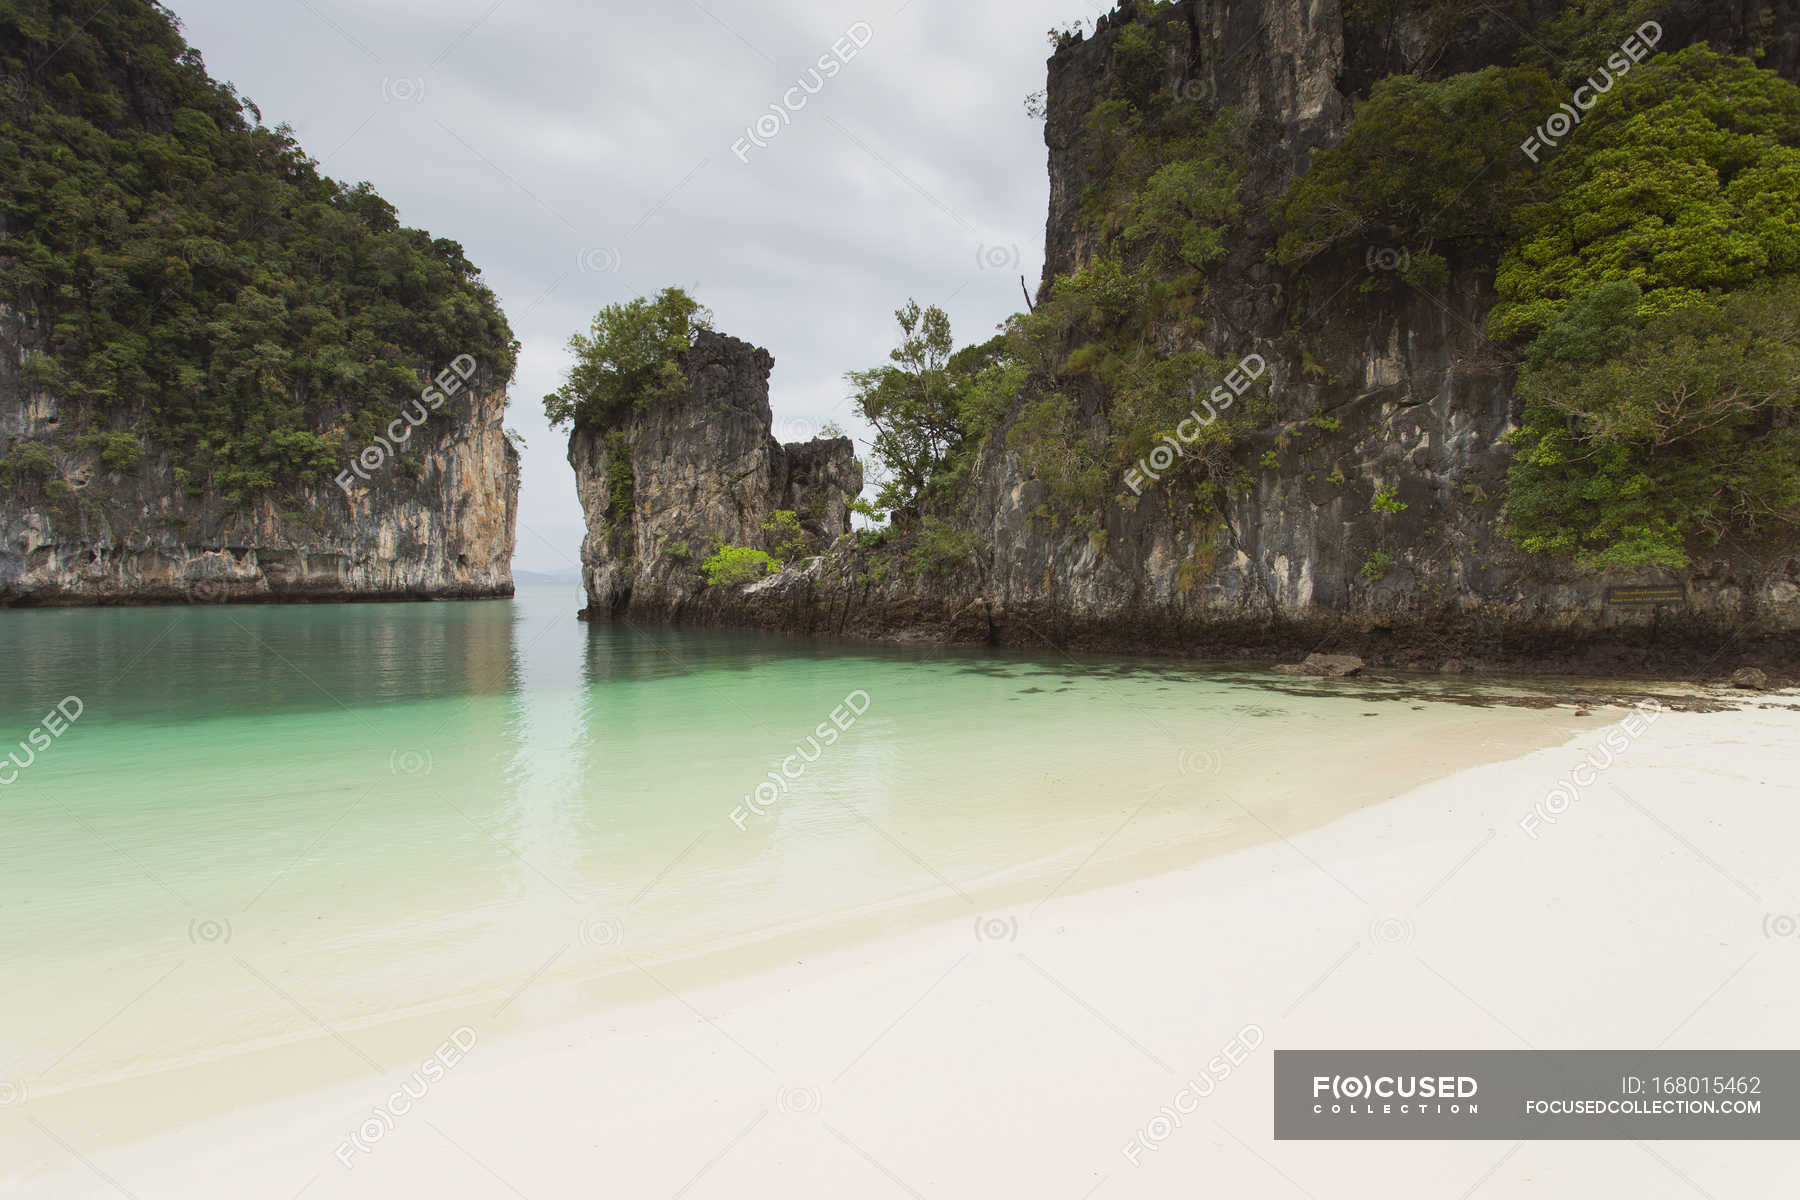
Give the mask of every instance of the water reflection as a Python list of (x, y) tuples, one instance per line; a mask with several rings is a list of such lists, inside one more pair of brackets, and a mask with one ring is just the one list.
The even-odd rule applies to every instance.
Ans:
[(501, 601), (424, 604), (114, 608), (0, 611), (0, 719), (17, 718), (45, 702), (71, 694), (104, 698), (109, 720), (176, 721), (197, 713), (281, 713), (328, 706), (346, 707), (502, 692), (514, 679), (512, 625), (521, 617), (515, 605)]

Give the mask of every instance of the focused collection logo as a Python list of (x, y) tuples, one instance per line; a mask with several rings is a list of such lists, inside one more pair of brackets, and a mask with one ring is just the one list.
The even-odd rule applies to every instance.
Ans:
[(1312, 1082), (1312, 1111), (1315, 1115), (1374, 1116), (1401, 1115), (1478, 1115), (1481, 1107), (1473, 1102), (1479, 1093), (1479, 1082), (1472, 1076), (1365, 1075), (1314, 1075)]

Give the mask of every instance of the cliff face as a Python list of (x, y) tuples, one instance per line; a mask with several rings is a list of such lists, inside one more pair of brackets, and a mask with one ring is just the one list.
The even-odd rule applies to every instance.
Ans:
[(717, 606), (734, 602), (729, 589), (706, 589), (700, 565), (717, 544), (776, 550), (764, 527), (777, 511), (793, 511), (814, 548), (825, 549), (850, 530), (847, 500), (862, 490), (862, 471), (848, 437), (784, 445), (773, 439), (768, 380), (775, 361), (767, 352), (736, 339), (701, 330), (681, 365), (690, 386), (678, 401), (636, 413), (618, 429), (577, 425), (568, 450), (589, 530), (581, 552), (591, 617), (703, 620)]
[(52, 394), (30, 389), (20, 373), (25, 349), (39, 340), (28, 318), (0, 305), (0, 446), (25, 442), (55, 446), (53, 463), (42, 476), (17, 477), (0, 494), (0, 606), (136, 603), (191, 603), (489, 597), (513, 594), (510, 570), (519, 485), (518, 458), (502, 431), (505, 392), (475, 376), (473, 383), (411, 434), (402, 450), (348, 493), (334, 483), (268, 492), (244, 507), (183, 493), (167, 454), (147, 439), (144, 459), (124, 471), (109, 470), (97, 450), (83, 448), (62, 430), (72, 419)]
[(410, 228), (368, 184), (349, 186), (322, 176), (286, 126), (266, 127), (256, 107), (209, 74), (168, 8), (151, 0), (118, 0), (87, 10), (59, 0), (0, 4), (0, 321), (0, 605), (315, 600), (508, 595), (519, 467), (501, 422), (518, 348), (495, 297), (456, 241)]
[[(1479, 11), (1458, 16), (1451, 37), (1416, 3), (1378, 37), (1347, 30), (1338, 0), (1182, 0), (1154, 26), (1170, 91), (1202, 94), (1246, 117), (1245, 207), (1206, 300), (1199, 344), (1171, 326), (1168, 351), (1203, 350), (1230, 364), (1259, 356), (1275, 415), (1232, 447), (1240, 478), (1217, 517), (1195, 507), (1192, 483), (1147, 481), (1135, 496), (1122, 478), (1097, 531), (1046, 519), (1049, 488), (1031, 476), (1006, 436), (1034, 396), (1029, 386), (973, 466), (962, 518), (978, 542), (967, 562), (926, 572), (905, 556), (851, 548), (710, 605), (707, 620), (799, 632), (1258, 656), (1336, 647), (1392, 664), (1434, 666), (1451, 657), (1550, 669), (1715, 671), (1743, 661), (1800, 664), (1800, 563), (1790, 554), (1723, 553), (1674, 576), (1658, 571), (1580, 572), (1523, 555), (1498, 533), (1516, 411), (1512, 357), (1486, 338), (1493, 262), (1452, 262), (1447, 288), (1376, 287), (1410, 248), (1372, 245), (1298, 279), (1269, 263), (1275, 237), (1266, 208), (1318, 149), (1340, 139), (1352, 115), (1351, 94), (1382, 75), (1431, 63), (1442, 73), (1510, 62), (1530, 28), (1560, 7), (1538, 3), (1523, 24)], [(1046, 283), (1094, 256), (1075, 215), (1083, 193), (1108, 168), (1085, 149), (1085, 114), (1112, 88), (1110, 47), (1136, 14), (1127, 6), (1050, 61), (1047, 130), (1051, 194), (1046, 240)], [(1664, 53), (1699, 39), (1740, 51), (1772, 2), (1666, 6)], [(1688, 603), (1651, 612), (1607, 606), (1611, 586), (1683, 583)], [(1794, 77), (1793, 39), (1784, 34), (1764, 62)], [(1103, 421), (1099, 397), (1076, 395), (1081, 421)]]
[[(1456, 263), (1447, 289), (1366, 288), (1411, 252), (1408, 246), (1367, 245), (1356, 257), (1294, 279), (1267, 262), (1276, 237), (1263, 204), (1249, 204), (1208, 304), (1204, 349), (1233, 364), (1251, 353), (1265, 359), (1277, 417), (1233, 450), (1253, 485), (1229, 499), (1222, 527), (1198, 520), (1176, 485), (1152, 483), (1108, 509), (1104, 538), (1046, 532), (1032, 518), (1045, 493), (996, 436), (980, 462), (973, 524), (993, 548), (982, 589), (1010, 614), (1071, 641), (1113, 641), (1123, 631), (1220, 648), (1336, 642), (1388, 660), (1428, 662), (1453, 653), (1498, 658), (1590, 653), (1596, 665), (1703, 659), (1731, 637), (1794, 662), (1800, 642), (1800, 563), (1790, 555), (1717, 557), (1673, 579), (1661, 571), (1579, 572), (1525, 557), (1498, 533), (1511, 449), (1500, 441), (1517, 418), (1510, 358), (1486, 338), (1492, 263)], [(1441, 74), (1510, 61), (1530, 34), (1516, 22), (1478, 11), (1460, 15), (1449, 33), (1416, 4), (1378, 40), (1350, 33), (1336, 2), (1190, 0), (1161, 32), (1167, 87), (1195, 89), (1246, 117), (1250, 151), (1246, 195), (1278, 196), (1316, 150), (1341, 138), (1352, 114), (1350, 83), (1429, 63)], [(1098, 170), (1080, 136), (1085, 115), (1111, 87), (1110, 46), (1133, 15), (1123, 11), (1051, 60), (1048, 129), (1052, 191), (1045, 282), (1088, 261), (1073, 209)], [(1667, 6), (1664, 53), (1698, 40), (1743, 52), (1766, 4)], [(1689, 605), (1659, 614), (1607, 609), (1608, 587), (1685, 582)], [(1790, 36), (1767, 62), (1796, 75)], [(1383, 492), (1406, 507), (1396, 513), (1372, 505)], [(1314, 413), (1338, 424), (1330, 431), (1308, 420)], [(1539, 21), (1560, 7), (1534, 4)]]

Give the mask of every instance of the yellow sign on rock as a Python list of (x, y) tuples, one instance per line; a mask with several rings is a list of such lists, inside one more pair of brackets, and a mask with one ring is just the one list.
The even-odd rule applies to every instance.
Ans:
[(1687, 601), (1685, 586), (1680, 584), (1611, 587), (1606, 590), (1605, 603), (1611, 607), (1646, 608), (1667, 605), (1683, 605)]

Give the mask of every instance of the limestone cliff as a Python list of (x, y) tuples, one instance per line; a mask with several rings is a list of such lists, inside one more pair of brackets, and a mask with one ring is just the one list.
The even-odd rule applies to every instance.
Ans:
[(0, 305), (0, 446), (23, 443), (56, 447), (45, 478), (16, 477), (0, 494), (0, 606), (459, 598), (512, 595), (511, 567), (519, 482), (518, 457), (502, 430), (505, 389), (480, 375), (407, 439), (403, 448), (348, 492), (333, 483), (269, 491), (245, 506), (229, 505), (213, 494), (190, 495), (179, 485), (167, 449), (148, 442), (144, 459), (123, 471), (108, 470), (99, 452), (59, 434), (69, 418), (53, 393), (28, 388), (21, 373), (24, 351), (37, 340), (29, 320)]
[(775, 360), (765, 351), (711, 331), (700, 331), (681, 365), (689, 386), (677, 401), (635, 412), (619, 428), (577, 424), (568, 450), (588, 528), (581, 555), (591, 617), (704, 620), (708, 613), (736, 603), (732, 590), (706, 587), (700, 564), (719, 544), (775, 550), (764, 527), (777, 511), (794, 511), (814, 549), (826, 549), (850, 529), (847, 498), (859, 494), (864, 479), (848, 437), (784, 445), (773, 439), (768, 382)]
[(0, 460), (0, 606), (509, 596), (519, 464), (501, 423), (518, 348), (494, 295), (456, 241), (407, 226), (371, 186), (324, 177), (285, 124), (265, 125), (260, 109), (210, 74), (171, 10), (153, 0), (116, 0), (101, 6), (32, 0), (0, 5)]
[[(1446, 34), (1442, 4), (1402, 3), (1380, 37), (1348, 27), (1339, 0), (1183, 0), (1155, 18), (1165, 88), (1234, 109), (1246, 120), (1245, 212), (1209, 285), (1198, 344), (1171, 326), (1167, 350), (1201, 349), (1230, 364), (1254, 354), (1265, 361), (1274, 415), (1230, 450), (1238, 480), (1217, 514), (1199, 511), (1187, 487), (1148, 485), (1138, 497), (1121, 485), (1094, 530), (1059, 521), (1008, 436), (1036, 395), (1030, 384), (972, 466), (959, 522), (976, 536), (966, 562), (842, 544), (834, 554), (709, 604), (704, 619), (750, 627), (857, 636), (1262, 656), (1334, 647), (1390, 664), (1433, 666), (1451, 657), (1546, 669), (1722, 671), (1744, 660), (1800, 665), (1800, 563), (1790, 551), (1722, 552), (1673, 578), (1660, 571), (1581, 572), (1522, 555), (1498, 531), (1511, 450), (1501, 439), (1516, 425), (1515, 362), (1483, 332), (1493, 300), (1493, 261), (1452, 261), (1448, 287), (1381, 286), (1410, 247), (1371, 245), (1295, 276), (1270, 263), (1275, 237), (1266, 202), (1348, 127), (1356, 92), (1398, 70), (1464, 71), (1507, 61), (1557, 5), (1530, 4), (1531, 17), (1459, 7)], [(1087, 113), (1113, 87), (1111, 46), (1141, 10), (1127, 3), (1090, 36), (1067, 41), (1050, 61), (1047, 128), (1051, 188), (1045, 281), (1078, 268), (1093, 255), (1076, 214), (1085, 191), (1106, 169), (1082, 135)], [(1753, 31), (1777, 31), (1763, 61), (1793, 79), (1798, 69), (1791, 0), (1714, 4), (1680, 2), (1661, 7), (1665, 52), (1700, 39), (1743, 52)], [(1674, 582), (1686, 587), (1687, 602), (1654, 611), (1608, 607), (1608, 587)], [(1077, 382), (1077, 419), (1099, 429), (1106, 406)]]

